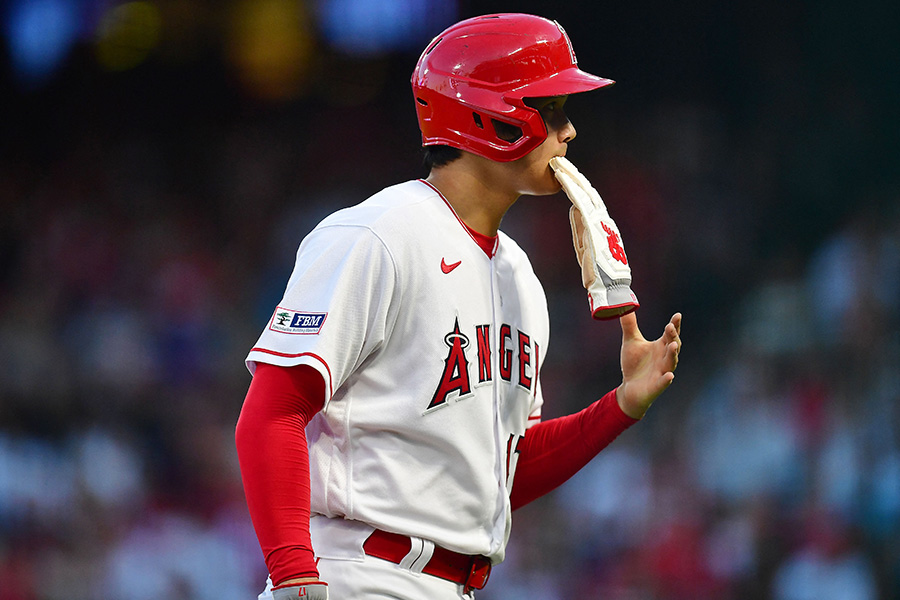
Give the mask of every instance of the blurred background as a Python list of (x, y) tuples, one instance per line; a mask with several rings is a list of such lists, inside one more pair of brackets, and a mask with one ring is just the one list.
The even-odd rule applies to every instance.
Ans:
[[(530, 12), (557, 19), (568, 29), (583, 69), (618, 81), (612, 88), (573, 97), (566, 108), (579, 133), (568, 154), (600, 190), (620, 226), (632, 263), (643, 331), (656, 335), (675, 310), (684, 312), (684, 345), (677, 381), (645, 417), (560, 490), (516, 512), (509, 554), (478, 599), (731, 600), (859, 600), (900, 598), (900, 20), (892, 3), (823, 1), (566, 2), (443, 0), (6, 0), (2, 10), (0, 157), (0, 599), (250, 600), (260, 591), (266, 573), (243, 499), (232, 436), (249, 378), (242, 361), (280, 298), (299, 241), (323, 216), (399, 181), (425, 176), (408, 80), (420, 51), (439, 30), (461, 18), (498, 11)], [(591, 321), (571, 247), (565, 196), (521, 199), (503, 225), (529, 252), (548, 293), (553, 333), (543, 377), (547, 418), (577, 411), (618, 383), (619, 325)]]

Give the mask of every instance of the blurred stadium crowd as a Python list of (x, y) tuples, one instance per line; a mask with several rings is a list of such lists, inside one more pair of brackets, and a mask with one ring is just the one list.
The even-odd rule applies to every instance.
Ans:
[[(684, 349), (676, 383), (646, 417), (558, 491), (516, 512), (509, 556), (478, 599), (731, 600), (867, 600), (900, 598), (900, 189), (898, 182), (898, 72), (886, 59), (860, 67), (871, 56), (899, 56), (894, 23), (865, 6), (756, 4), (700, 2), (696, 16), (659, 2), (630, 14), (624, 5), (589, 9), (618, 28), (601, 37), (575, 6), (551, 14), (535, 3), (381, 2), (333, 2), (233, 1), (220, 13), (215, 2), (9, 2), (4, 17), (2, 154), (0, 158), (0, 600), (246, 600), (258, 594), (266, 573), (244, 504), (232, 435), (249, 378), (242, 361), (279, 298), (299, 241), (323, 216), (395, 182), (423, 175), (408, 80), (418, 47), (455, 18), (511, 8), (556, 17), (568, 28), (585, 68), (620, 80), (612, 90), (569, 101), (579, 135), (569, 155), (597, 186), (620, 225), (633, 267), (643, 330), (656, 332), (675, 309), (685, 312)], [(553, 334), (543, 378), (548, 418), (578, 410), (618, 382), (618, 327), (590, 320), (570, 242), (565, 197), (520, 200), (503, 227), (527, 249), (548, 294)], [(48, 15), (62, 46), (41, 46)], [(332, 12), (360, 29), (347, 31), (328, 19)], [(851, 49), (833, 49), (836, 30)]]

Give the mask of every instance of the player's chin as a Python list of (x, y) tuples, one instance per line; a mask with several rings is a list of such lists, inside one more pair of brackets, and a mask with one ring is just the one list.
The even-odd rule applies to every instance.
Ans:
[(547, 163), (546, 169), (534, 168), (530, 172), (520, 179), (521, 182), (526, 184), (519, 190), (521, 194), (533, 196), (545, 196), (557, 194), (562, 189), (551, 168)]
[(542, 186), (543, 192), (535, 195), (554, 195), (562, 190), (562, 186), (556, 178), (552, 170), (548, 168), (548, 173)]

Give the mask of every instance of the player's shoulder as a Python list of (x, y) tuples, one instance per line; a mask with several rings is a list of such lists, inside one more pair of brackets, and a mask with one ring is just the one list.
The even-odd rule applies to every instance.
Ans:
[(525, 250), (511, 237), (503, 231), (501, 229), (498, 233), (499, 240), (498, 249), (498, 253), (502, 253), (502, 257), (508, 261), (517, 264), (526, 264), (530, 266), (530, 260)]
[(400, 221), (409, 224), (411, 218), (415, 218), (416, 214), (432, 210), (433, 200), (436, 194), (428, 185), (419, 180), (413, 180), (386, 187), (358, 204), (337, 211), (328, 216), (319, 224), (319, 228), (336, 227), (362, 227), (375, 230), (389, 229), (393, 223)]
[(355, 205), (338, 210), (324, 218), (302, 241), (298, 257), (316, 256), (326, 252), (335, 253), (385, 251), (393, 257), (403, 249), (417, 246), (423, 234), (419, 225), (430, 220), (435, 211), (434, 193), (430, 187), (422, 181), (414, 180), (394, 185), (386, 188)]
[(501, 269), (509, 269), (516, 273), (519, 278), (523, 281), (529, 281), (534, 285), (542, 287), (529, 256), (527, 252), (511, 237), (502, 230), (498, 232), (499, 242), (497, 246), (497, 252), (495, 256), (495, 260)]

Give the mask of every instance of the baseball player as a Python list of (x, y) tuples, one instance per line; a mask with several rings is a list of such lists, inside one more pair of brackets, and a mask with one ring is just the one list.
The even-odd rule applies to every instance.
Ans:
[[(558, 23), (532, 15), (500, 14), (464, 20), (438, 35), (422, 53), (411, 79), (429, 177), (395, 185), (324, 219), (301, 243), (285, 293), (246, 361), (253, 376), (235, 433), (248, 506), (271, 578), (260, 598), (283, 600), (336, 598), (469, 599), (487, 582), (492, 566), (503, 560), (514, 510), (560, 485), (642, 415), (673, 379), (680, 345), (680, 315), (675, 314), (659, 339), (647, 342), (638, 330), (629, 268), (619, 232), (596, 191), (564, 156), (576, 132), (563, 111), (567, 95), (600, 88), (614, 82), (580, 71), (568, 36)], [(523, 250), (499, 229), (502, 217), (520, 195), (556, 194), (562, 187), (570, 197), (573, 237), (594, 317), (621, 319), (623, 383), (577, 414), (542, 422), (544, 395), (539, 379), (549, 346), (549, 322), (545, 295)]]

